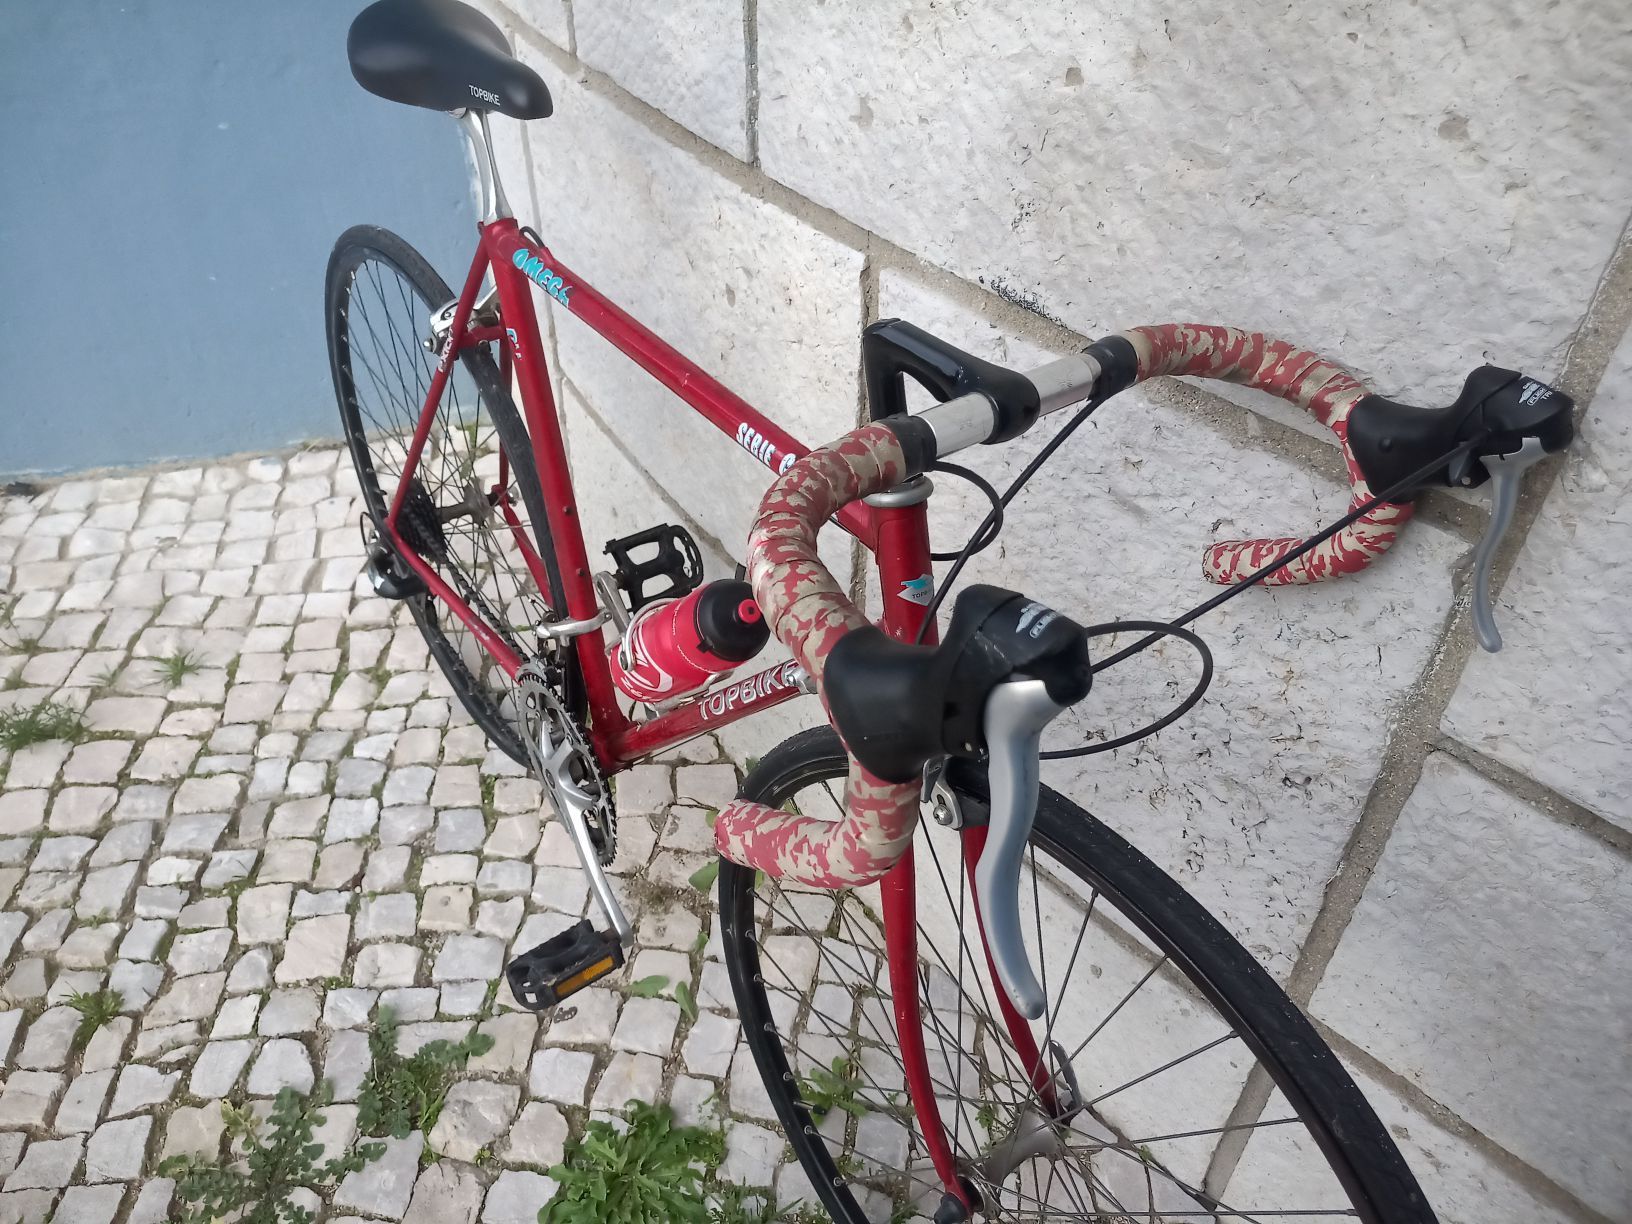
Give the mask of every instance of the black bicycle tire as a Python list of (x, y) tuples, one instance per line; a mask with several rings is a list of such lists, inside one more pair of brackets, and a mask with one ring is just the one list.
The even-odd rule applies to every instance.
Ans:
[[(1398, 1147), (1352, 1078), (1303, 1013), (1245, 948), (1202, 906), (1144, 854), (1080, 807), (1045, 785), (1040, 796), (1034, 840), (1094, 887), (1163, 951), (1241, 1037), (1302, 1120), (1366, 1224), (1437, 1224), (1437, 1219)], [(777, 1039), (753, 937), (756, 872), (722, 860), (717, 884), (725, 960), (745, 1037), (785, 1135), (828, 1212), (841, 1224), (866, 1224), (866, 1217), (843, 1182), (827, 1144), (808, 1125), (790, 1088), (793, 1078), (783, 1044)], [(804, 730), (773, 748), (749, 772), (741, 787), (742, 796), (776, 807), (813, 780), (843, 776), (847, 763), (839, 737), (829, 726)], [(957, 791), (986, 802), (984, 770), (961, 768), (948, 778)]]
[[(327, 267), (325, 290), (325, 325), (333, 381), (346, 439), (369, 512), (379, 522), (386, 510), (354, 395), (348, 399), (347, 386), (356, 387), (351, 371), (342, 364), (342, 352), (349, 357), (349, 330), (338, 300), (349, 284), (348, 273), (363, 260), (348, 261), (353, 251), (374, 256), (397, 270), (433, 310), (454, 296), (450, 287), (416, 249), (395, 233), (377, 226), (359, 225), (346, 230), (336, 242)], [(520, 491), (532, 530), (533, 542), (548, 578), (547, 604), (555, 610), (565, 607), (564, 592), (528, 435), (492, 357), (484, 348), (467, 348), (460, 357), (494, 426), (509, 462), (511, 478)], [(531, 765), (531, 756), (519, 734), (435, 620), (430, 605), (434, 598), (427, 594), (406, 600), (430, 652), (468, 713), (495, 745), (521, 765)], [(567, 667), (576, 671), (576, 654), (566, 653)]]

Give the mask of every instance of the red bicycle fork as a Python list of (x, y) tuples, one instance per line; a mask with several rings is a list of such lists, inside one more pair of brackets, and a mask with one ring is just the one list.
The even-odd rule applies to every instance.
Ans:
[[(935, 1094), (924, 1035), (924, 1019), (918, 979), (918, 936), (915, 856), (910, 849), (881, 880), (885, 944), (897, 1034), (908, 1096), (919, 1124), (927, 1154), (946, 1193), (955, 1198), (967, 1214), (976, 1208), (957, 1164)], [(884, 606), (882, 626), (893, 638), (915, 642), (925, 619), (929, 582), (933, 574), (925, 506), (922, 501), (909, 506), (877, 509), (879, 535), (878, 568)], [(977, 902), (976, 919), (1001, 1014), (1015, 1050), (1035, 1089), (1052, 1104), (1051, 1085), (1031, 1028), (1014, 1007), (992, 969)], [(971, 883), (974, 865), (985, 844), (985, 828), (966, 830), (961, 848)], [(933, 645), (938, 639), (935, 624), (929, 623), (922, 640)]]

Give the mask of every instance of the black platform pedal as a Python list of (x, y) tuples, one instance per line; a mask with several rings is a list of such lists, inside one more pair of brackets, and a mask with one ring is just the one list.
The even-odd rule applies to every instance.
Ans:
[(684, 528), (671, 524), (664, 524), (607, 543), (604, 550), (615, 561), (617, 582), (627, 598), (632, 613), (655, 600), (681, 597), (701, 584), (703, 572), (699, 546)]
[(515, 1000), (526, 1009), (541, 1012), (553, 1007), (584, 987), (614, 972), (624, 964), (623, 946), (614, 931), (597, 932), (587, 919), (510, 961), (505, 972)]

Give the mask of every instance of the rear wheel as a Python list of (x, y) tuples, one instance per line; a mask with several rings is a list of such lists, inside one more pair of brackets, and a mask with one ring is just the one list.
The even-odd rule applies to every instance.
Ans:
[[(1390, 1224), (1432, 1224), (1434, 1217), (1386, 1129), (1306, 1018), (1237, 941), (1153, 863), (1086, 812), (1045, 787), (1021, 881), (1027, 943), (1048, 1000), (1044, 1017), (1030, 1025), (1055, 1100), (1044, 1099), (997, 1008), (963, 867), (960, 834), (926, 818), (915, 843), (919, 954), (917, 977), (930, 1068), (946, 1136), (977, 1205), (975, 1219), (1011, 1221), (1358, 1220)], [(773, 1106), (816, 1196), (837, 1221), (933, 1219), (943, 1194), (906, 1095), (885, 964), (879, 888), (829, 892), (802, 889), (727, 863), (719, 877), (725, 955), (745, 1035)], [(746, 797), (809, 815), (838, 817), (847, 763), (836, 734), (825, 728), (798, 735), (767, 755), (743, 782)], [(984, 777), (969, 769), (951, 788), (965, 818), (983, 816), (987, 799)]]
[[(524, 659), (537, 650), (527, 631), (565, 603), (528, 437), (487, 345), (466, 348), (452, 368), (398, 522), (405, 540), (483, 622)], [(410, 245), (384, 229), (360, 225), (342, 235), (328, 263), (326, 318), (333, 376), (344, 430), (370, 517), (382, 524), (397, 489), (439, 356), (426, 347), (432, 314), (455, 297), (449, 287)], [(528, 763), (516, 693), (509, 677), (451, 608), (427, 594), (409, 597), (408, 606), (434, 657), (464, 706), (497, 746), (520, 763)]]

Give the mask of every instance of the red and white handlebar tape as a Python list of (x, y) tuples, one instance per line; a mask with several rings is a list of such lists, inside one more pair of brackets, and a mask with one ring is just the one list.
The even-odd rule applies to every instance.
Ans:
[[(881, 425), (867, 425), (800, 459), (773, 483), (762, 500), (749, 543), (749, 581), (771, 629), (815, 681), (826, 707), (823, 674), (827, 654), (846, 633), (868, 624), (819, 560), (816, 541), (819, 528), (843, 505), (900, 484), (908, 469), (895, 433)], [(852, 759), (845, 789), (845, 815), (836, 822), (790, 813), (741, 799), (729, 804), (716, 818), (715, 834), (718, 851), (728, 860), (812, 887), (839, 888), (864, 885), (882, 877), (909, 848), (919, 815), (918, 785), (887, 783), (873, 776)]]
[[(1220, 379), (1254, 387), (1299, 405), (1338, 436), (1351, 484), (1351, 511), (1373, 496), (1347, 443), (1347, 418), (1354, 405), (1369, 392), (1350, 375), (1314, 353), (1257, 333), (1203, 324), (1166, 324), (1131, 329), (1121, 335), (1134, 346), (1138, 361), (1137, 382), (1164, 374)], [(1304, 584), (1360, 571), (1392, 546), (1415, 508), (1409, 503), (1384, 503), (1288, 565), (1271, 572), (1262, 580), (1264, 585)], [(1213, 583), (1230, 584), (1287, 554), (1303, 542), (1299, 537), (1220, 542), (1207, 549), (1203, 558), (1203, 574)]]

